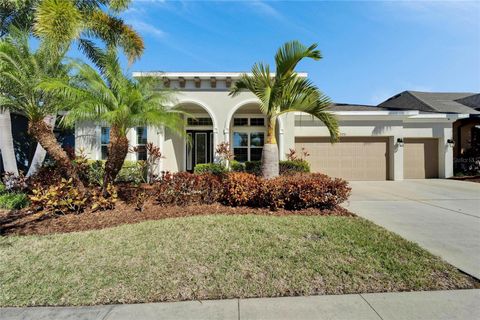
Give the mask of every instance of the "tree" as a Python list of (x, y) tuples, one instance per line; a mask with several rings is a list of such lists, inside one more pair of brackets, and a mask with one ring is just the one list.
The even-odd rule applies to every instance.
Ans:
[(46, 42), (42, 42), (36, 51), (32, 51), (29, 44), (29, 33), (16, 30), (0, 41), (0, 109), (12, 111), (25, 115), (28, 120), (28, 133), (50, 154), (67, 176), (71, 177), (77, 185), (80, 191), (84, 192), (84, 187), (77, 174), (67, 154), (58, 143), (51, 127), (44, 120), (48, 115), (55, 114), (60, 110), (67, 110), (70, 106), (68, 101), (64, 100), (53, 94), (39, 88), (39, 84), (50, 78), (62, 79), (62, 81), (69, 81), (69, 67), (62, 63), (65, 52), (60, 52), (56, 49), (52, 50), (52, 46)]
[(277, 52), (275, 56), (276, 71), (273, 75), (268, 64), (256, 63), (252, 68), (251, 75), (242, 74), (232, 87), (230, 93), (231, 97), (237, 95), (243, 90), (248, 90), (257, 96), (260, 101), (260, 110), (267, 116), (267, 135), (262, 154), (262, 175), (266, 178), (272, 178), (279, 175), (279, 163), (278, 148), (275, 136), (276, 119), (281, 115), (290, 112), (303, 112), (311, 115), (321, 120), (329, 130), (332, 142), (338, 140), (338, 123), (336, 117), (327, 111), (331, 102), (309, 79), (301, 77), (295, 72), (296, 65), (303, 59), (308, 58), (315, 60), (321, 59), (321, 54), (315, 43), (308, 48), (296, 40), (284, 44)]
[[(114, 15), (128, 8), (131, 0), (84, 0), (80, 1), (66, 0), (0, 0), (0, 38), (7, 36), (12, 29), (19, 29), (46, 40), (51, 43), (55, 42), (60, 51), (64, 51), (75, 41), (82, 52), (95, 63), (94, 56), (95, 49), (92, 39), (99, 39), (109, 47), (121, 47), (131, 63), (140, 56), (145, 48), (142, 38), (128, 25), (120, 18)], [(27, 176), (34, 174), (45, 158), (46, 151), (38, 144), (28, 172)], [(12, 140), (12, 135), (7, 126), (1, 124), (0, 131), (2, 136), (8, 140)], [(5, 159), (15, 159), (14, 151), (6, 144), (3, 149)], [(53, 129), (57, 114), (46, 115), (44, 121)], [(0, 118), (3, 124), (7, 119), (6, 114)], [(9, 160), (9, 166), (12, 171), (14, 168)]]
[(183, 120), (178, 111), (166, 107), (170, 100), (170, 94), (165, 91), (160, 91), (156, 89), (158, 83), (154, 78), (144, 77), (137, 80), (130, 78), (124, 74), (121, 68), (115, 51), (111, 50), (104, 51), (97, 49), (95, 58), (101, 67), (99, 72), (87, 64), (78, 64), (77, 71), (73, 83), (56, 80), (47, 81), (42, 85), (46, 90), (61, 95), (65, 98), (75, 102), (76, 106), (67, 115), (64, 120), (70, 125), (80, 121), (92, 121), (98, 124), (110, 126), (110, 139), (103, 183), (104, 195), (108, 185), (114, 182), (123, 164), (129, 149), (127, 134), (129, 130), (135, 127), (149, 126), (158, 128), (164, 126), (180, 133), (183, 131)]
[(11, 27), (29, 32), (36, 36), (54, 41), (59, 45), (70, 46), (71, 42), (76, 40), (80, 50), (90, 57), (92, 50), (93, 39), (98, 39), (108, 46), (122, 48), (131, 63), (140, 56), (144, 49), (144, 44), (140, 35), (116, 15), (128, 8), (131, 0), (0, 0), (0, 37), (7, 35)]

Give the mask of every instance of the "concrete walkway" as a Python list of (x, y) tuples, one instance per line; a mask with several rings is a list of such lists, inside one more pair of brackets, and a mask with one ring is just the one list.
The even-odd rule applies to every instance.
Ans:
[(241, 299), (160, 303), (82, 307), (9, 308), (0, 309), (0, 319), (5, 320), (34, 319), (65, 320), (69, 319), (116, 320), (187, 319), (290, 319), (320, 319), (393, 320), (428, 319), (463, 320), (478, 319), (480, 315), (480, 290), (454, 290), (452, 291), (417, 292), (343, 295), (249, 299)]
[(422, 180), (351, 182), (352, 188), (352, 195), (349, 202), (345, 206), (350, 210), (396, 233), (409, 240), (416, 242), (429, 251), (441, 257), (461, 270), (480, 279), (480, 183), (451, 180), (432, 179), (430, 180)]

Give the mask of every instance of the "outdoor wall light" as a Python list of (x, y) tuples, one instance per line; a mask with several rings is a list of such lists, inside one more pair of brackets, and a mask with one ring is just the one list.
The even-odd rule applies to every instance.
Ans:
[(403, 138), (397, 138), (397, 143), (399, 147), (403, 147), (404, 146), (404, 142)]
[(455, 141), (452, 139), (447, 139), (447, 143), (450, 147), (454, 147), (455, 145)]

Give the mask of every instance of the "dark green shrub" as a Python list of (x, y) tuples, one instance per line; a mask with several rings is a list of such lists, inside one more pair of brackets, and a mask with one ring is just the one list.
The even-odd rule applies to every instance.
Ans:
[(1, 193), (0, 196), (0, 208), (3, 209), (13, 210), (14, 209), (20, 209), (26, 207), (29, 203), (27, 195), (23, 193)]
[(280, 161), (279, 166), (279, 171), (280, 175), (286, 175), (300, 173), (309, 173), (310, 171), (310, 167), (307, 161), (303, 160), (286, 160), (284, 161)]
[[(126, 160), (123, 165), (117, 177), (116, 182), (127, 182), (137, 184), (147, 181), (146, 180), (147, 169), (143, 161), (132, 161)], [(89, 161), (88, 182), (93, 185), (102, 185), (103, 183), (105, 160), (97, 160), (95, 161)]]
[(261, 176), (262, 173), (261, 168), (261, 161), (246, 161), (245, 164), (245, 172), (256, 175), (257, 176)]
[(0, 182), (0, 195), (6, 192), (6, 188), (4, 184)]
[(244, 172), (245, 170), (245, 164), (237, 161), (236, 160), (232, 160), (231, 162), (230, 160), (230, 167), (231, 171), (236, 172)]
[(222, 164), (218, 163), (209, 163), (205, 164), (197, 164), (194, 169), (194, 173), (197, 174), (203, 174), (208, 173), (216, 175), (220, 175), (226, 173), (227, 171), (226, 167)]

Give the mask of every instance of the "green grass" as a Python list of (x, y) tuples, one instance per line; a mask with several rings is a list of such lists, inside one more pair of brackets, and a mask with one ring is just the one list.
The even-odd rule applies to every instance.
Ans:
[(452, 267), (419, 247), (361, 218), (297, 216), (275, 217), (246, 215), (248, 216), (205, 216), (159, 220), (95, 231), (44, 236), (0, 237), (0, 306), (65, 305), (79, 305), (224, 298), (391, 291), (463, 288), (473, 287), (471, 281)]

